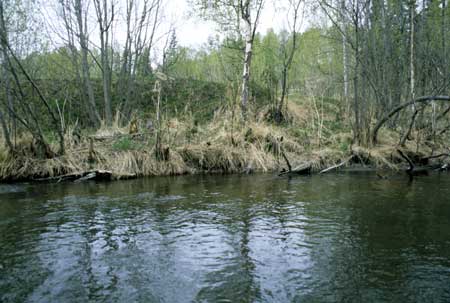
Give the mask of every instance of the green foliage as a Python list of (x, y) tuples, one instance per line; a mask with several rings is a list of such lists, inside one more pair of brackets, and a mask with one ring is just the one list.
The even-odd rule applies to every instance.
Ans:
[(260, 84), (268, 89), (270, 102), (271, 100), (272, 104), (277, 97), (279, 83), (281, 78), (281, 54), (279, 37), (273, 30), (269, 30), (260, 42), (259, 39), (255, 42), (255, 47), (253, 65), (253, 77), (254, 81)]
[[(327, 83), (332, 83), (335, 85), (342, 81), (340, 78), (342, 74), (342, 56), (341, 43), (337, 40), (328, 38), (332, 34), (328, 29), (315, 28), (311, 28), (300, 35), (299, 40), (299, 50), (295, 53), (294, 60), (290, 72), (291, 86), (297, 87), (300, 91), (308, 93), (311, 90), (315, 91), (319, 78), (320, 80), (321, 92), (333, 97), (335, 91), (341, 88), (333, 87)], [(329, 92), (323, 90), (328, 86), (330, 87)]]
[(347, 153), (349, 150), (349, 146), (350, 146), (348, 142), (341, 142), (339, 146), (340, 151), (344, 152), (342, 153)]
[(116, 140), (112, 145), (113, 150), (120, 151), (140, 150), (141, 150), (145, 147), (140, 143), (135, 142), (130, 136), (125, 136)]
[[(446, 1), (425, 1), (414, 8), (415, 20), (410, 20), (410, 1), (403, 0), (371, 1), (358, 16), (364, 18), (354, 24), (354, 16), (348, 16), (348, 20), (341, 20), (340, 8), (336, 7), (329, 12), (336, 17), (332, 25), (312, 27), (297, 35), (297, 48), (288, 76), (288, 102), (294, 94), (316, 100), (317, 110), (325, 114), (323, 134), (327, 134), (347, 129), (353, 122), (361, 120), (363, 129), (370, 130), (370, 126), (388, 110), (411, 97), (410, 85), (410, 50), (412, 23), (415, 31), (413, 62), (416, 72), (415, 95), (445, 94), (450, 66), (448, 55), (450, 36), (450, 7)], [(241, 18), (234, 1), (191, 0), (193, 5), (203, 17), (217, 21), (226, 21), (218, 36), (209, 40), (202, 48), (179, 47), (174, 31), (168, 37), (163, 58), (154, 62), (154, 48), (147, 45), (133, 55), (130, 62), (124, 60), (126, 52), (119, 41), (112, 43), (106, 51), (111, 61), (111, 108), (120, 112), (125, 124), (132, 113), (142, 117), (154, 116), (156, 108), (155, 72), (163, 72), (169, 78), (161, 84), (161, 114), (165, 117), (183, 118), (185, 114), (200, 122), (211, 119), (218, 108), (237, 104), (241, 93), (244, 43), (236, 22)], [(89, 116), (93, 107), (103, 116), (105, 104), (100, 54), (98, 48), (89, 45), (88, 59), (89, 81), (93, 88), (93, 104), (89, 103), (81, 66), (80, 42), (75, 34), (73, 46), (66, 45), (50, 50), (46, 40), (47, 36), (36, 30), (40, 25), (37, 1), (4, 1), (6, 15), (5, 25), (17, 60), (10, 58), (16, 75), (6, 72), (2, 83), (7, 83), (12, 87), (0, 90), (1, 107), (4, 113), (9, 113), (6, 91), (12, 96), (15, 114), (28, 123), (17, 123), (17, 133), (32, 132), (40, 127), (50, 143), (57, 141), (55, 124), (49, 112), (68, 125), (77, 123), (82, 129), (96, 124)], [(287, 51), (293, 46), (292, 32), (268, 30), (265, 34), (257, 33), (254, 40), (250, 84), (250, 105), (257, 109), (269, 104), (276, 104), (280, 98), (283, 69)], [(18, 63), (22, 64), (49, 103), (49, 110), (39, 97), (36, 89), (25, 76)], [(130, 137), (114, 143), (117, 149), (135, 149)], [(344, 76), (344, 57), (346, 61), (348, 95), (343, 99)], [(343, 121), (338, 117), (341, 113), (350, 111), (354, 115)], [(398, 123), (408, 125), (401, 116)], [(251, 1), (253, 10), (259, 1)], [(90, 28), (88, 32), (94, 34), (98, 29)], [(8, 115), (7, 120), (11, 125), (12, 115)], [(357, 13), (348, 8), (349, 15)], [(299, 131), (298, 136), (307, 136)], [(361, 113), (356, 114), (357, 105)]]

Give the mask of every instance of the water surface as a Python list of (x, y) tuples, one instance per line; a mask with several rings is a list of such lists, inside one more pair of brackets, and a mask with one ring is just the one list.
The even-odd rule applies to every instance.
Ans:
[(235, 176), (196, 176), (155, 178), (108, 183), (0, 185), (0, 302), (341, 302), (450, 302), (450, 175), (445, 174), (419, 178), (410, 183), (404, 175), (381, 181), (373, 174), (360, 173), (292, 178), (280, 178), (269, 175)]

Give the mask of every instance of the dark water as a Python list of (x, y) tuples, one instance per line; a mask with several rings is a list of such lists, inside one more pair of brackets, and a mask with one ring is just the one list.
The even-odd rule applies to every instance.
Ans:
[(379, 180), (371, 174), (302, 177), (289, 180), (268, 175), (244, 176), (205, 176), (162, 178), (106, 183), (27, 185), (0, 185), (0, 302), (450, 302), (450, 175), (437, 175), (417, 179), (411, 185), (403, 175), (387, 180)]

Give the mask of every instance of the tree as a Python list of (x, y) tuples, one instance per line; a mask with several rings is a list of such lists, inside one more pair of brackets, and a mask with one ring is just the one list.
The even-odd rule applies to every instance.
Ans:
[(89, 55), (88, 20), (87, 21), (88, 7), (87, 0), (58, 0), (60, 14), (59, 14), (65, 28), (67, 39), (64, 39), (70, 50), (72, 62), (75, 72), (75, 76), (80, 84), (80, 95), (86, 107), (86, 112), (92, 126), (99, 126), (101, 122), (101, 117), (98, 110), (95, 98), (93, 86), (91, 81), (89, 61), (88, 59)]
[(93, 0), (97, 21), (99, 27), (100, 49), (100, 54), (101, 60), (100, 65), (102, 76), (105, 117), (105, 121), (108, 126), (112, 125), (112, 115), (111, 92), (111, 87), (112, 77), (110, 55), (110, 39), (112, 39), (112, 26), (115, 19), (115, 5), (114, 1), (102, 0)]
[[(364, 124), (368, 125), (362, 115), (366, 115), (366, 110), (363, 97), (362, 99), (360, 94), (365, 93), (366, 86), (361, 86), (360, 78), (366, 74), (364, 70), (366, 66), (362, 64), (363, 59), (362, 52), (362, 43), (364, 32), (364, 27), (367, 23), (367, 12), (370, 0), (355, 0), (340, 2), (335, 6), (331, 1), (321, 0), (320, 3), (322, 8), (333, 24), (345, 38), (344, 38), (350, 45), (354, 53), (353, 96), (354, 125), (353, 130), (354, 140), (361, 144), (364, 140), (364, 136), (367, 140), (368, 136), (363, 135)], [(350, 35), (346, 30), (346, 25), (341, 21), (349, 19), (349, 24), (354, 32)]]
[(279, 102), (276, 108), (275, 117), (275, 121), (279, 123), (283, 120), (282, 116), (282, 112), (288, 90), (288, 77), (289, 71), (293, 61), (295, 53), (298, 47), (297, 42), (298, 39), (297, 34), (298, 33), (301, 20), (300, 11), (300, 6), (304, 0), (289, 0), (289, 6), (288, 13), (292, 14), (292, 20), (290, 26), (290, 33), (289, 38), (282, 39), (281, 48), (282, 46), (282, 59), (283, 57), (282, 65), (281, 88), (281, 97)]
[(43, 130), (41, 126), (41, 122), (36, 113), (31, 106), (30, 101), (26, 99), (22, 83), (19, 78), (19, 72), (23, 75), (26, 81), (37, 94), (39, 101), (49, 116), (50, 120), (53, 125), (53, 131), (57, 134), (59, 141), (59, 154), (62, 155), (65, 153), (64, 126), (60, 124), (56, 114), (53, 110), (48, 100), (44, 95), (39, 87), (24, 66), (21, 59), (17, 56), (10, 43), (9, 36), (9, 31), (8, 24), (5, 17), (5, 9), (2, 0), (0, 3), (0, 49), (7, 67), (7, 73), (10, 73), (19, 92), (19, 96), (22, 102), (20, 104), (24, 115), (22, 118), (17, 109), (11, 108), (8, 103), (6, 105), (11, 114), (31, 133), (47, 157), (54, 156), (45, 138)]
[(241, 107), (244, 118), (246, 114), (250, 91), (250, 76), (254, 41), (261, 12), (264, 4), (264, 0), (227, 0), (223, 1), (217, 0), (194, 0), (194, 4), (200, 9), (203, 16), (216, 22), (220, 25), (227, 31), (233, 30), (238, 38), (244, 40), (243, 57), (243, 69), (242, 76), (241, 99)]
[(266, 34), (262, 37), (261, 41), (255, 44), (255, 53), (253, 65), (253, 79), (259, 84), (268, 89), (269, 95), (270, 103), (276, 106), (278, 95), (280, 76), (280, 68), (281, 64), (280, 55), (280, 41), (279, 36), (275, 33), (273, 29), (269, 29)]
[(121, 61), (121, 68), (118, 81), (118, 90), (117, 94), (122, 96), (123, 103), (122, 110), (127, 118), (131, 111), (130, 105), (133, 98), (138, 76), (145, 78), (151, 74), (151, 61), (150, 57), (153, 49), (156, 31), (161, 21), (161, 11), (164, 0), (145, 0), (141, 1), (131, 0), (127, 0), (126, 5), (126, 38)]

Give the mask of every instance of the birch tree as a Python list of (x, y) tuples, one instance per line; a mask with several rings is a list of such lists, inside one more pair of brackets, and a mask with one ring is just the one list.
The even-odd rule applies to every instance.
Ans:
[(250, 85), (251, 67), (253, 51), (253, 45), (260, 17), (264, 4), (265, 0), (227, 0), (223, 1), (219, 0), (192, 0), (196, 7), (200, 8), (201, 14), (208, 19), (213, 20), (219, 24), (224, 31), (234, 32), (238, 38), (244, 40), (243, 57), (243, 67), (241, 85), (241, 107), (244, 118), (245, 117), (248, 105), (250, 94)]

